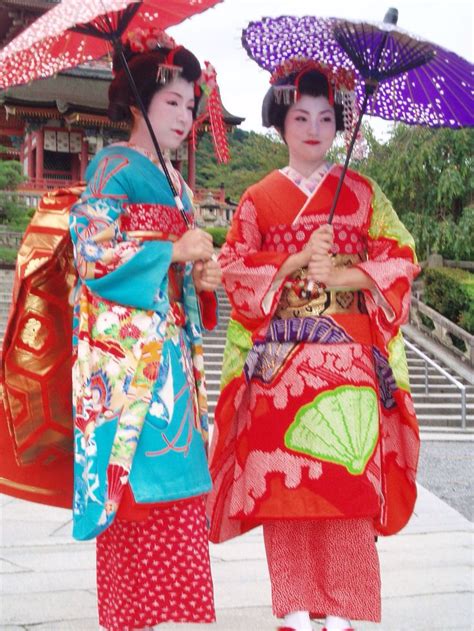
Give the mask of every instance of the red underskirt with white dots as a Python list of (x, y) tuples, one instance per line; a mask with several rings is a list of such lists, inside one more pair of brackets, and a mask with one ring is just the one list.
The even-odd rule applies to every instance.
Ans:
[(99, 625), (110, 631), (129, 631), (151, 627), (166, 622), (210, 623), (215, 621), (213, 590), (208, 547), (208, 532), (206, 522), (204, 496), (153, 507), (146, 519), (138, 521), (118, 519), (97, 539), (97, 576)]

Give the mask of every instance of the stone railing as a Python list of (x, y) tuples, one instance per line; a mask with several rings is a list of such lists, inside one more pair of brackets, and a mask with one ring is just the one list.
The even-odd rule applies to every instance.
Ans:
[(461, 261), (449, 260), (443, 259), (443, 266), (453, 268), (458, 268), (474, 272), (474, 261)]
[(0, 225), (0, 247), (11, 249), (17, 249), (19, 246), (23, 236), (22, 232), (11, 231), (7, 226)]
[[(415, 297), (412, 297), (411, 301), (410, 318), (410, 323), (424, 333), (440, 343), (454, 354), (459, 357), (469, 365), (474, 368), (474, 335), (470, 334)], [(453, 337), (462, 342), (466, 350), (462, 350), (456, 346), (453, 341)], [(424, 318), (429, 320), (432, 324), (432, 329), (423, 322)]]

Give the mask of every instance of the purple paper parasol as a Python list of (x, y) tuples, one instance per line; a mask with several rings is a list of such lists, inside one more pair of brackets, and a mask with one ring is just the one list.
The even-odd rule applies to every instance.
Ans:
[(373, 81), (379, 84), (374, 95), (368, 99), (367, 113), (388, 120), (433, 127), (446, 127), (457, 128), (474, 126), (474, 66), (456, 54), (434, 44), (422, 40), (390, 24), (382, 23), (352, 22), (344, 19), (330, 18), (282, 16), (275, 18), (265, 18), (257, 22), (251, 22), (243, 32), (242, 43), (250, 57), (266, 70), (273, 72), (283, 61), (292, 57), (305, 57), (338, 67), (343, 67), (354, 71), (358, 80), (357, 91), (359, 102), (363, 102), (366, 80)]
[(273, 73), (285, 60), (297, 57), (312, 59), (334, 67), (346, 68), (356, 75), (356, 90), (360, 106), (360, 115), (354, 130), (328, 219), (331, 223), (363, 115), (367, 113), (384, 119), (434, 127), (460, 128), (474, 126), (474, 108), (473, 65), (457, 55), (431, 43), (424, 41), (397, 28), (398, 11), (390, 8), (383, 23), (354, 22), (343, 19), (331, 18), (281, 16), (277, 18), (264, 18), (258, 22), (251, 22), (242, 35), (242, 43), (250, 57), (263, 68)]

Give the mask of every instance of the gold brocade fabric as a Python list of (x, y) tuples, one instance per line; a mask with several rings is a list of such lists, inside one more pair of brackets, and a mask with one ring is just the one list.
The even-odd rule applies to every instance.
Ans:
[[(307, 269), (303, 268), (294, 273), (285, 284), (280, 300), (275, 313), (275, 318), (286, 319), (292, 318), (313, 317), (335, 314), (363, 314), (367, 313), (363, 293), (359, 291), (343, 290), (324, 290), (315, 284), (310, 291), (307, 276)], [(335, 267), (351, 266), (358, 263), (362, 260), (359, 254), (347, 255), (338, 255), (332, 257)]]
[(68, 225), (69, 209), (81, 193), (82, 186), (48, 193), (42, 200), (26, 231), (18, 254), (11, 307), (3, 344), (1, 360), (1, 376), (4, 413), (0, 426), (0, 436), (3, 450), (0, 465), (0, 490), (26, 499), (61, 506), (71, 506), (73, 455), (73, 433), (71, 388), (72, 336), (72, 307), (69, 299), (76, 277)]

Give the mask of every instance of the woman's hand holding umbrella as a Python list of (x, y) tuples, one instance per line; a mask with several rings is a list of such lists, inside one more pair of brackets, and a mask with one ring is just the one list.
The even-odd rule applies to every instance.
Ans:
[(197, 291), (214, 291), (222, 283), (222, 272), (220, 267), (216, 260), (211, 259), (207, 261), (197, 261), (194, 266), (193, 271), (193, 277)]
[(214, 254), (212, 236), (200, 228), (194, 228), (186, 231), (181, 238), (176, 241), (173, 246), (172, 262), (201, 261), (209, 261)]
[(220, 267), (216, 261), (214, 255), (213, 243), (211, 235), (198, 228), (186, 231), (182, 237), (173, 244), (173, 249), (172, 262), (183, 262), (190, 261), (194, 263), (193, 276), (197, 291), (212, 291), (216, 289), (221, 282), (222, 275)]

